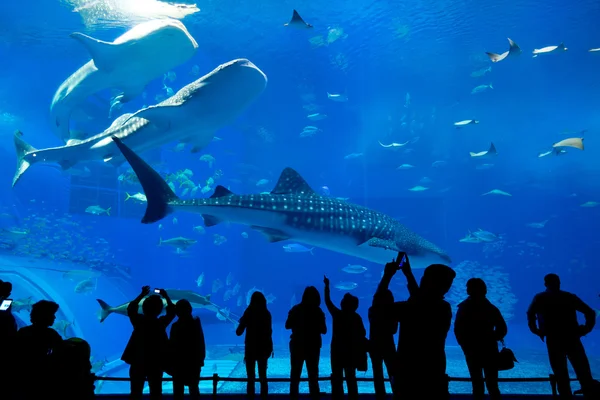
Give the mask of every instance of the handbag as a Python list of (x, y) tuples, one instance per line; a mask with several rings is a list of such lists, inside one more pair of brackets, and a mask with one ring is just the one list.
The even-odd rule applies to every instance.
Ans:
[(504, 371), (513, 369), (515, 365), (514, 363), (518, 361), (515, 356), (513, 351), (505, 346), (504, 340), (501, 340), (502, 349), (499, 352), (497, 362), (497, 366), (499, 371)]

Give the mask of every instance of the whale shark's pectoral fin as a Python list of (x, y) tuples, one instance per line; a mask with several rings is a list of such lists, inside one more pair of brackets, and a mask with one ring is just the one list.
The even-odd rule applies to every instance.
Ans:
[(130, 116), (123, 124), (135, 117), (142, 118), (148, 120), (153, 124), (162, 129), (166, 129), (170, 128), (171, 122), (172, 112), (175, 107), (179, 107), (181, 104), (174, 104), (172, 105), (153, 105), (138, 111)]
[(268, 241), (271, 243), (287, 240), (291, 238), (289, 235), (281, 231), (274, 229), (265, 227), (255, 226), (249, 226), (253, 229), (258, 231), (262, 233), (266, 236)]
[(94, 38), (78, 32), (74, 32), (70, 36), (82, 44), (89, 52), (94, 62), (94, 65), (100, 70), (107, 72), (109, 72), (119, 65), (119, 61), (127, 48), (108, 42), (100, 40)]
[(400, 251), (395, 241), (382, 239), (378, 238), (372, 238), (363, 243), (359, 244), (359, 246), (366, 245), (373, 247), (384, 248), (382, 249), (388, 250), (392, 250), (398, 252)]

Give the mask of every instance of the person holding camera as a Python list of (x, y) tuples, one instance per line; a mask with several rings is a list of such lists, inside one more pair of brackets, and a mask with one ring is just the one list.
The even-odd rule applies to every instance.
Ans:
[[(143, 286), (141, 293), (127, 306), (127, 313), (133, 327), (133, 332), (121, 358), (126, 363), (130, 365), (130, 375), (131, 399), (142, 399), (143, 395), (144, 382), (147, 378), (150, 391), (150, 398), (154, 400), (162, 398), (162, 377), (167, 364), (168, 354), (168, 338), (166, 329), (176, 316), (176, 310), (174, 305), (164, 289), (155, 289), (155, 294), (150, 295), (151, 291), (150, 286)], [(160, 316), (164, 307), (163, 300), (166, 304), (166, 315)], [(143, 314), (138, 313), (141, 303)]]

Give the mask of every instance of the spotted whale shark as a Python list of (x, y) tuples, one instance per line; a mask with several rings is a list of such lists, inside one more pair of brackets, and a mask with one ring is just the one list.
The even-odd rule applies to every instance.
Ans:
[(83, 161), (104, 161), (116, 166), (120, 165), (124, 160), (111, 138), (117, 136), (138, 152), (148, 151), (175, 141), (190, 144), (192, 153), (198, 152), (212, 141), (217, 130), (234, 121), (266, 88), (267, 76), (248, 59), (236, 59), (221, 65), (206, 75), (187, 85), (172, 96), (158, 104), (144, 108), (132, 114), (125, 114), (116, 119), (110, 127), (103, 132), (84, 140), (70, 139), (65, 146), (42, 149), (36, 149), (24, 140), (22, 132), (17, 131), (13, 137), (17, 154), (17, 167), (13, 180), (13, 187), (28, 168), (35, 163), (56, 163), (66, 170)]
[(107, 88), (116, 88), (124, 92), (116, 98), (121, 103), (127, 102), (141, 94), (149, 82), (190, 59), (197, 52), (198, 44), (180, 21), (166, 18), (152, 20), (140, 23), (111, 42), (102, 41), (80, 33), (74, 33), (70, 35), (88, 50), (92, 58), (63, 82), (54, 95), (50, 108), (52, 127), (56, 135), (65, 141), (71, 138), (70, 125), (71, 114), (90, 96)]
[(299, 174), (291, 168), (284, 169), (274, 189), (268, 194), (237, 195), (219, 184), (210, 198), (186, 200), (180, 199), (157, 172), (117, 137), (112, 137), (139, 179), (147, 198), (147, 208), (141, 222), (147, 224), (156, 222), (177, 211), (201, 214), (207, 227), (226, 222), (243, 224), (263, 233), (271, 243), (291, 239), (295, 241), (356, 257), (383, 265), (396, 257), (398, 250), (408, 253), (413, 268), (424, 268), (433, 263), (450, 263), (451, 259), (442, 249), (428, 241), (386, 214), (341, 200), (317, 194)]

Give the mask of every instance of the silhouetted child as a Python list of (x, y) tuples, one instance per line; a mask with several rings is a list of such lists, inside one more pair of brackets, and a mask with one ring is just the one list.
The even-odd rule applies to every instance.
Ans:
[(472, 278), (467, 281), (466, 288), (469, 297), (459, 304), (454, 326), (454, 332), (458, 343), (464, 352), (466, 361), (472, 381), (473, 393), (473, 399), (478, 400), (484, 399), (484, 372), (485, 374), (485, 383), (491, 400), (496, 400), (501, 398), (498, 382), (498, 341), (503, 340), (507, 333), (507, 325), (498, 308), (491, 303), (486, 297), (487, 287), (484, 281), (479, 278)]
[[(148, 296), (150, 292), (150, 286), (144, 286), (141, 293), (127, 306), (127, 314), (134, 328), (130, 339), (121, 358), (124, 362), (130, 365), (130, 376), (131, 398), (135, 400), (142, 399), (145, 379), (149, 381), (150, 399), (160, 399), (162, 395), (162, 377), (167, 363), (168, 345), (168, 340), (166, 329), (175, 317), (175, 307), (164, 289), (160, 289), (160, 296), (156, 295)], [(159, 317), (163, 309), (163, 299), (167, 302), (166, 315)], [(144, 314), (139, 314), (139, 306), (143, 299), (142, 308)]]
[(184, 398), (184, 386), (189, 386), (190, 399), (199, 399), (199, 380), (201, 369), (204, 365), (206, 354), (206, 350), (204, 334), (200, 318), (192, 315), (193, 310), (189, 301), (182, 299), (176, 303), (176, 312), (178, 319), (171, 328), (170, 335), (170, 352), (171, 374), (173, 377), (173, 395), (174, 399), (179, 400)]
[[(409, 281), (410, 298), (406, 301), (395, 302), (392, 313), (400, 323), (398, 346), (396, 362), (397, 371), (394, 377), (394, 383), (396, 387), (395, 396), (406, 400), (429, 399), (444, 400), (449, 398), (448, 383), (446, 372), (445, 340), (451, 324), (452, 312), (450, 304), (444, 300), (444, 295), (449, 291), (456, 274), (449, 266), (434, 264), (426, 268), (418, 288)], [(407, 275), (411, 267), (407, 256), (402, 267), (400, 266), (402, 257), (400, 253), (397, 261), (386, 264), (379, 289), (387, 289), (392, 278), (401, 267)]]
[(89, 400), (95, 397), (94, 388), (95, 375), (91, 372), (92, 366), (90, 361), (91, 353), (91, 349), (89, 345), (85, 340), (78, 338), (71, 338), (64, 341), (57, 347), (52, 356), (52, 360), (55, 392), (61, 400)]
[(361, 317), (357, 312), (359, 304), (359, 299), (349, 293), (345, 294), (341, 302), (341, 309), (336, 307), (331, 300), (329, 280), (325, 275), (324, 279), (325, 289), (325, 304), (333, 319), (332, 339), (331, 343), (332, 399), (342, 399), (344, 395), (343, 382), (345, 375), (349, 399), (358, 399), (358, 386), (356, 378), (356, 369), (367, 370), (367, 346), (366, 331)]
[(290, 376), (290, 398), (294, 400), (298, 398), (299, 386), (303, 366), (305, 362), (309, 381), (309, 390), (312, 400), (320, 398), (319, 375), (319, 368), (320, 350), (322, 346), (322, 335), (327, 333), (325, 314), (320, 307), (321, 299), (319, 292), (314, 286), (309, 286), (304, 291), (301, 303), (293, 306), (289, 313), (286, 321), (285, 328), (292, 331), (289, 344), (291, 369)]
[(17, 333), (16, 347), (17, 351), (17, 365), (16, 369), (19, 373), (20, 381), (19, 390), (25, 399), (48, 398), (52, 385), (50, 372), (52, 367), (51, 362), (51, 356), (54, 351), (62, 342), (61, 336), (51, 327), (55, 321), (59, 305), (51, 301), (41, 300), (33, 305), (30, 314), (31, 325), (21, 328)]
[[(392, 293), (389, 289), (377, 290), (373, 297), (372, 305), (368, 311), (368, 316), (370, 325), (369, 348), (373, 372), (374, 385), (376, 398), (379, 400), (385, 399), (386, 395), (383, 366), (384, 362), (389, 376), (393, 381), (393, 375), (395, 372), (395, 354), (396, 350), (395, 346), (394, 337), (398, 329), (398, 321), (394, 316), (392, 310), (394, 302), (394, 297)], [(394, 386), (392, 382), (392, 390), (394, 390)]]
[[(17, 326), (15, 318), (12, 313), (12, 305), (4, 311), (0, 310), (0, 361), (0, 388), (2, 388), (2, 398), (6, 400), (12, 400), (14, 394), (15, 384), (14, 380), (15, 374), (14, 361), (15, 363), (15, 342), (17, 334)], [(12, 291), (12, 283), (0, 280), (0, 304), (5, 300), (9, 299)]]
[[(567, 358), (570, 362), (580, 383), (584, 398), (599, 399), (598, 384), (592, 377), (590, 366), (581, 338), (591, 332), (595, 326), (596, 318), (595, 311), (574, 294), (560, 290), (560, 277), (555, 274), (547, 274), (544, 279), (546, 291), (536, 294), (527, 312), (528, 324), (531, 332), (546, 341), (550, 364), (557, 381), (558, 391), (561, 399), (567, 399), (571, 400), (573, 396), (568, 374)], [(585, 318), (585, 325), (579, 325), (577, 318), (577, 312), (581, 312)]]
[(266, 399), (268, 394), (267, 370), (268, 358), (273, 354), (272, 329), (272, 318), (270, 313), (267, 308), (267, 301), (263, 293), (257, 291), (252, 294), (250, 304), (240, 319), (236, 333), (239, 337), (246, 331), (245, 342), (245, 362), (248, 380), (247, 387), (247, 395), (249, 399), (253, 399), (255, 395), (255, 368), (258, 367), (260, 386), (261, 398)]

